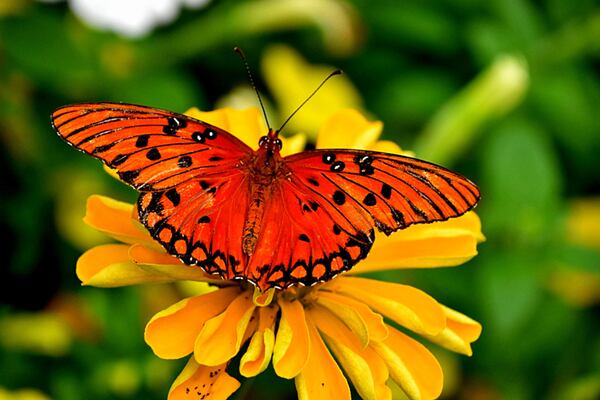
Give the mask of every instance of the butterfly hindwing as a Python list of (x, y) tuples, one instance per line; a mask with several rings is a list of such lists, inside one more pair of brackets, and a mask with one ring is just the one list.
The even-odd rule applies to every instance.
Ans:
[(147, 227), (150, 233), (167, 251), (189, 265), (200, 265), (207, 273), (217, 274), (226, 279), (241, 277), (244, 271), (245, 257), (241, 249), (241, 234), (245, 220), (245, 208), (248, 203), (246, 175), (233, 170), (231, 174), (199, 180), (191, 180), (164, 191), (145, 192), (141, 194), (137, 204), (140, 221)]
[(366, 216), (356, 216), (348, 218), (311, 193), (302, 191), (287, 181), (281, 181), (275, 188), (269, 200), (262, 223), (265, 228), (261, 233), (255, 252), (249, 260), (247, 271), (249, 279), (262, 288), (273, 286), (283, 288), (296, 284), (309, 285), (329, 279), (350, 268), (366, 256), (373, 243), (373, 231)]
[(235, 167), (241, 158), (252, 153), (252, 149), (231, 134), (219, 128), (183, 115), (148, 107), (117, 103), (93, 103), (66, 106), (58, 109), (52, 114), (52, 122), (55, 129), (63, 139), (75, 147), (105, 162), (108, 166), (117, 170), (120, 178), (140, 191), (150, 191), (165, 190), (191, 179), (209, 176), (218, 176)]

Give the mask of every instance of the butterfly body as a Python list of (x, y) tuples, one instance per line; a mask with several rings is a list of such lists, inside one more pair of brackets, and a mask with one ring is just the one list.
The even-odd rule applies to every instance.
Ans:
[(247, 280), (263, 290), (298, 285), (310, 285), (327, 280), (351, 268), (368, 254), (375, 238), (375, 229), (388, 234), (414, 224), (441, 221), (461, 215), (475, 206), (479, 198), (478, 188), (465, 178), (444, 168), (418, 159), (385, 153), (343, 149), (314, 150), (283, 157), (277, 131), (270, 131), (260, 140), (258, 149), (254, 150), (229, 133), (213, 125), (179, 114), (147, 107), (117, 103), (90, 103), (61, 107), (52, 114), (52, 123), (59, 136), (75, 147), (101, 160), (117, 171), (122, 180), (141, 192), (137, 204), (138, 218), (165, 250), (189, 265), (198, 265), (206, 271), (228, 279)]

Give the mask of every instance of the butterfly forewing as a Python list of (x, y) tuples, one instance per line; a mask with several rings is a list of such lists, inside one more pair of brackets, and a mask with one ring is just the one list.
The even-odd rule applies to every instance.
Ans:
[(67, 106), (57, 109), (52, 116), (52, 123), (59, 135), (73, 146), (103, 161), (110, 167), (116, 169), (123, 180), (139, 190), (164, 190), (191, 179), (208, 176), (218, 176), (235, 167), (240, 159), (252, 153), (252, 149), (224, 130), (186, 116), (148, 107), (116, 103), (93, 103)]

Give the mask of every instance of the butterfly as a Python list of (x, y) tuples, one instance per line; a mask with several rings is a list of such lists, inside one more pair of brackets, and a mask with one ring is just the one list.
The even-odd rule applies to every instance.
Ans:
[(322, 149), (305, 151), (285, 157), (280, 156), (282, 144), (277, 131), (271, 129), (261, 138), (256, 151), (223, 129), (184, 115), (144, 106), (119, 103), (87, 103), (60, 107), (51, 116), (53, 127), (64, 140), (116, 170), (122, 180), (140, 192), (137, 205), (139, 220), (166, 251), (188, 265), (197, 265), (208, 273), (219, 275), (223, 278), (249, 281), (262, 290), (300, 285), (310, 285), (329, 280), (352, 267), (367, 256), (375, 240), (374, 229), (387, 234), (417, 224), (446, 220), (464, 214), (477, 204), (481, 194), (476, 185), (460, 175), (440, 166), (414, 158), (379, 152), (344, 149)]

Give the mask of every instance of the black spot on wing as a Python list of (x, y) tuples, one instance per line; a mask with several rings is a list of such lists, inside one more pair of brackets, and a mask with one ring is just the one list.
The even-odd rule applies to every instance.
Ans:
[(381, 194), (384, 198), (389, 200), (391, 197), (392, 191), (392, 187), (389, 185), (385, 183), (383, 183), (381, 190)]
[(149, 141), (149, 135), (145, 134), (147, 135), (141, 135), (137, 137), (135, 145), (138, 148), (142, 148), (147, 146)]
[(159, 160), (161, 157), (161, 155), (158, 149), (156, 148), (151, 148), (146, 154), (146, 158), (153, 161)]
[(181, 168), (186, 168), (192, 165), (193, 162), (191, 157), (187, 155), (185, 156), (181, 156), (178, 160), (178, 166)]
[(180, 202), (180, 196), (176, 189), (174, 188), (165, 192), (165, 195), (171, 202), (176, 208)]
[(363, 200), (363, 203), (368, 206), (372, 206), (376, 205), (376, 197), (372, 194), (374, 193), (368, 193)]
[(332, 197), (334, 201), (337, 205), (342, 205), (345, 203), (346, 197), (344, 193), (338, 190), (336, 190), (333, 195)]

